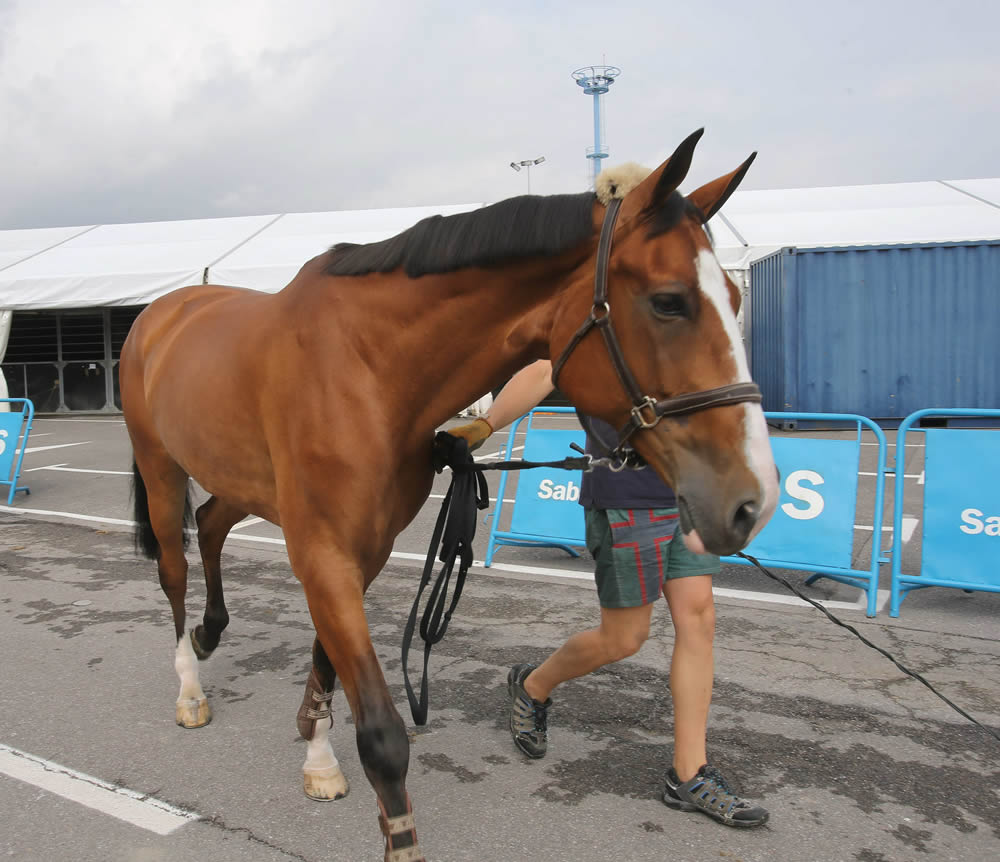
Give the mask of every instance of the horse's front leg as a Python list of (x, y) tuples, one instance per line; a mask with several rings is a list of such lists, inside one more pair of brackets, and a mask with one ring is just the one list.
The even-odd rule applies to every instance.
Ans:
[(348, 794), (349, 786), (332, 748), (329, 737), (333, 722), (331, 702), (334, 694), (336, 672), (328, 659), (320, 641), (316, 639), (313, 646), (313, 666), (306, 684), (303, 700), (297, 715), (297, 724), (300, 735), (309, 742), (306, 759), (303, 767), (304, 789), (306, 796), (319, 801), (330, 801), (342, 798)]
[(366, 774), (378, 797), (379, 822), (386, 840), (385, 862), (426, 862), (418, 848), (411, 804), (405, 786), (409, 757), (409, 742), (405, 726), (391, 699), (371, 641), (363, 606), (364, 577), (359, 567), (327, 558), (327, 565), (317, 565), (317, 559), (325, 556), (314, 551), (306, 555), (308, 564), (296, 566), (297, 555), (289, 544), (293, 565), (304, 587), (311, 615), (321, 644), (342, 683), (354, 718), (359, 756)]

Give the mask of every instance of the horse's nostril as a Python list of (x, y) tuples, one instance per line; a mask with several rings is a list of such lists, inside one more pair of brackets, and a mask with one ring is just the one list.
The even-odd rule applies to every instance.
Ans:
[(734, 513), (732, 523), (732, 527), (735, 532), (745, 537), (749, 534), (758, 520), (760, 515), (760, 508), (757, 500), (749, 500), (738, 506)]

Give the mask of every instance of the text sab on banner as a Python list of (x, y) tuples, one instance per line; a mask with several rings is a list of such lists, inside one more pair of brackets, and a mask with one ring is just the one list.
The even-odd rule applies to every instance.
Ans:
[[(515, 504), (512, 514), (510, 532), (542, 539), (583, 544), (585, 532), (583, 510), (579, 503), (582, 472), (545, 468), (538, 468), (522, 472), (519, 478)], [(576, 454), (570, 447), (573, 442), (582, 447), (585, 440), (585, 432), (570, 430), (550, 430), (532, 429), (526, 437), (523, 458), (530, 461), (554, 461)]]
[(1000, 432), (987, 430), (926, 429), (923, 538), (921, 575), (930, 579), (1000, 587), (1000, 569), (997, 564), (1000, 559)]

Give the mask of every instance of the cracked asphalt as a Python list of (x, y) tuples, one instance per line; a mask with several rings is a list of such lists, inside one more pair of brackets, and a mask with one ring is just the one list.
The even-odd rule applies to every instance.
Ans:
[[(514, 749), (505, 726), (505, 677), (511, 663), (541, 660), (572, 631), (595, 623), (595, 597), (590, 584), (509, 572), (473, 571), (447, 635), (431, 655), (430, 722), (414, 728), (403, 689), (399, 653), (402, 629), (419, 579), (419, 564), (392, 560), (370, 590), (367, 607), (373, 639), (396, 704), (411, 730), (410, 789), (422, 848), (432, 862), (502, 862), (528, 857), (559, 862), (617, 859), (824, 862), (909, 862), (913, 860), (991, 860), (1000, 858), (1000, 745), (887, 660), (812, 609), (718, 598), (717, 677), (709, 733), (709, 754), (744, 794), (769, 807), (772, 821), (761, 830), (729, 830), (700, 815), (673, 813), (657, 799), (671, 750), (671, 705), (666, 676), (673, 639), (665, 606), (656, 608), (652, 636), (639, 655), (559, 688), (550, 716), (551, 752), (543, 761), (527, 761)], [(231, 623), (216, 654), (200, 670), (215, 715), (210, 726), (188, 732), (174, 725), (175, 680), (170, 612), (149, 562), (135, 556), (126, 526), (65, 521), (7, 510), (0, 512), (0, 654), (3, 658), (0, 743), (195, 812), (201, 818), (161, 837), (0, 773), (0, 859), (154, 862), (180, 859), (355, 861), (382, 859), (374, 796), (359, 765), (346, 699), (336, 694), (333, 745), (352, 786), (347, 798), (331, 804), (312, 803), (300, 791), (305, 745), (296, 737), (295, 716), (309, 666), (312, 628), (300, 588), (280, 547), (232, 541), (226, 547), (224, 570)], [(1000, 595), (927, 590), (906, 600), (900, 619), (845, 611), (838, 614), (989, 726), (1000, 733)], [(73, 476), (34, 473), (35, 493), (18, 507), (54, 508), (46, 481), (70, 482)], [(187, 609), (194, 619), (204, 606), (204, 586), (193, 550)], [(125, 479), (112, 476), (92, 500), (121, 495)], [(846, 588), (826, 582), (815, 595), (826, 597)], [(734, 567), (724, 576), (732, 581), (749, 574)]]

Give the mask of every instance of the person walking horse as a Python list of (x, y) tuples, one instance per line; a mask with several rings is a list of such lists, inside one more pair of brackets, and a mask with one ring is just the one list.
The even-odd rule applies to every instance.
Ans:
[[(517, 748), (530, 758), (544, 758), (548, 747), (548, 711), (552, 705), (551, 693), (558, 685), (635, 654), (648, 637), (653, 605), (661, 593), (667, 601), (675, 633), (669, 680), (674, 707), (674, 746), (672, 763), (666, 772), (662, 801), (674, 810), (703, 813), (728, 826), (755, 827), (767, 823), (769, 811), (737, 796), (720, 770), (708, 764), (706, 749), (707, 723), (713, 685), (713, 646), (715, 619), (711, 577), (721, 569), (717, 555), (691, 553), (679, 535), (677, 501), (674, 491), (649, 469), (613, 471), (599, 467), (583, 476), (579, 502), (585, 507), (586, 544), (594, 559), (600, 614), (599, 626), (575, 634), (538, 666), (526, 663), (513, 665), (508, 678), (510, 731)], [(553, 390), (551, 361), (541, 359), (516, 374), (500, 392), (485, 416), (448, 432), (467, 441), (471, 450), (479, 448), (488, 437), (539, 404)], [(596, 431), (606, 439), (613, 438), (614, 429), (596, 420)], [(597, 456), (598, 443), (588, 435), (587, 451)]]

